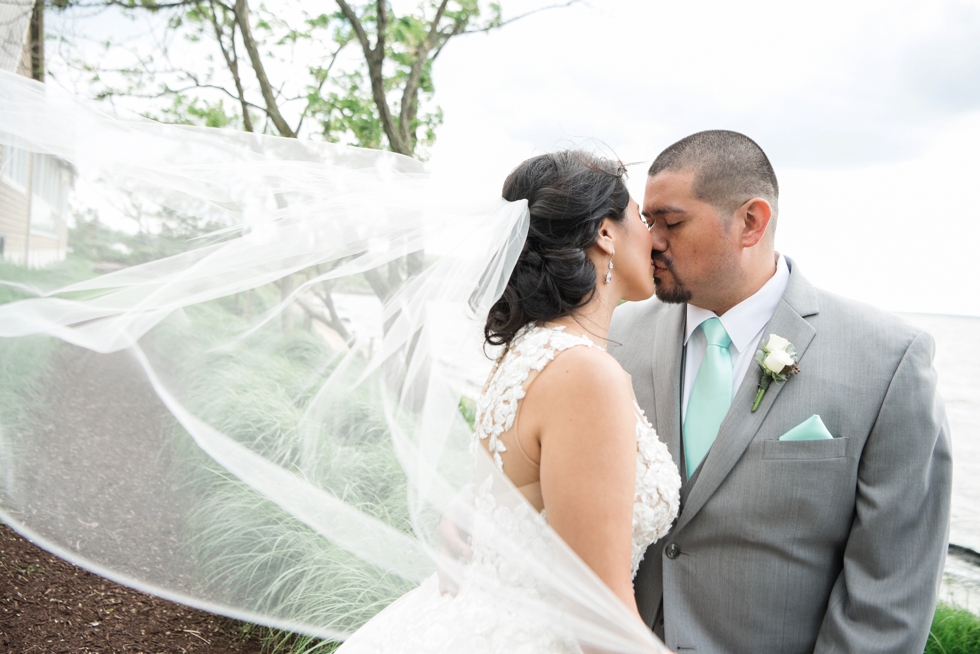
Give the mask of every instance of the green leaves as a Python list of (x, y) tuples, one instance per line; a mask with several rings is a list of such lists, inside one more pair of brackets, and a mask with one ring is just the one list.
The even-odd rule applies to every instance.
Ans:
[(379, 118), (377, 109), (371, 95), (370, 86), (361, 71), (354, 71), (343, 75), (334, 81), (336, 89), (325, 97), (317, 96), (315, 103), (311, 101), (311, 115), (315, 116), (322, 126), (322, 135), (324, 139), (333, 142), (341, 142), (369, 148), (380, 149), (385, 145), (384, 134)]
[[(449, 40), (463, 34), (491, 30), (504, 25), (501, 3), (482, 0), (420, 0), (413, 9), (396, 15), (394, 6), (384, 5), (383, 20), (379, 20), (377, 0), (354, 2), (331, 0), (325, 5), (309, 5), (296, 0), (282, 0), (268, 5), (238, 0), (57, 0), (51, 5), (70, 17), (74, 11), (79, 23), (93, 17), (92, 4), (136, 20), (153, 16), (154, 33), (151, 39), (134, 40), (120, 34), (105, 41), (105, 55), (94, 58), (75, 29), (61, 37), (69, 66), (87, 73), (94, 97), (135, 99), (144, 105), (141, 114), (172, 122), (257, 131), (285, 136), (315, 137), (364, 147), (388, 149), (424, 159), (443, 121), (443, 112), (435, 102), (436, 86), (431, 66)], [(102, 62), (119, 62), (112, 69)]]

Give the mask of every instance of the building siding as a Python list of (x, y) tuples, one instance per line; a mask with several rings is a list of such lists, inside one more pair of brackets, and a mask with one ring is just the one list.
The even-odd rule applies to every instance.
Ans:
[[(61, 213), (57, 218), (55, 236), (34, 230), (28, 235), (30, 205), (25, 191), (9, 183), (0, 175), (0, 235), (4, 240), (2, 260), (13, 264), (24, 265), (34, 268), (43, 267), (65, 259), (67, 255), (67, 229), (66, 220), (67, 202), (62, 202), (60, 209)], [(65, 163), (58, 161), (60, 167), (58, 175), (62, 194), (67, 193), (71, 187), (70, 174), (64, 169)], [(28, 164), (28, 174), (33, 175), (42, 168)], [(3, 148), (0, 148), (0, 166), (3, 161)]]
[[(0, 5), (0, 69), (17, 72), (30, 77), (30, 51), (24, 47), (27, 41), (27, 34), (34, 4), (34, 0), (4, 0)], [(26, 66), (24, 55), (27, 51)]]
[(0, 179), (0, 237), (4, 237), (4, 247), (3, 260), (23, 265), (25, 252), (27, 227), (27, 212), (28, 208), (26, 195), (11, 186)]
[[(73, 184), (72, 168), (65, 162), (47, 155), (35, 155), (27, 160), (26, 172), (17, 165), (14, 169), (22, 172), (9, 176), (20, 183), (21, 174), (38, 182), (28, 198), (28, 192), (33, 185), (29, 180), (23, 190), (0, 176), (0, 238), (4, 239), (1, 260), (31, 267), (41, 267), (65, 259), (67, 255), (67, 204), (65, 196)], [(32, 58), (28, 35), (34, 0), (0, 0), (0, 69), (14, 71), (26, 77), (32, 77)], [(4, 163), (4, 148), (0, 146), (0, 166)], [(31, 220), (32, 208), (35, 219), (33, 226)]]

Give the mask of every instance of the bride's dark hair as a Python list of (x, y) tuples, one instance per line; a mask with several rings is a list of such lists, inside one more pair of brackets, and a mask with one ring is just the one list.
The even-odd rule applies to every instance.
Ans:
[(484, 329), (486, 341), (493, 345), (508, 344), (522, 327), (531, 323), (542, 323), (568, 315), (589, 302), (596, 291), (596, 270), (586, 252), (597, 242), (600, 224), (606, 218), (622, 222), (629, 200), (629, 193), (625, 183), (625, 169), (621, 163), (580, 151), (573, 150), (541, 155), (524, 161), (505, 179), (502, 194), (507, 201), (527, 200), (530, 213), (530, 224), (527, 238), (514, 270), (501, 297), (491, 308)]

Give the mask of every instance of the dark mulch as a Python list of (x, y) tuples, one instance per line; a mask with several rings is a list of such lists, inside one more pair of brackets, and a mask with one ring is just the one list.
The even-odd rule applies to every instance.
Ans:
[(0, 651), (21, 653), (130, 652), (192, 653), (196, 652), (257, 654), (262, 650), (259, 636), (245, 624), (179, 605), (118, 585), (72, 565), (29, 543), (5, 525), (0, 524)]

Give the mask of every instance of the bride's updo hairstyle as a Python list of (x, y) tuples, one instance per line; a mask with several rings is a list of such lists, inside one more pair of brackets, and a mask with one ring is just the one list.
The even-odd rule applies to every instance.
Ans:
[(630, 194), (625, 184), (625, 169), (622, 164), (581, 151), (563, 151), (539, 156), (524, 161), (505, 180), (502, 193), (504, 199), (510, 201), (527, 200), (530, 213), (530, 224), (527, 238), (514, 270), (501, 297), (491, 308), (484, 329), (486, 341), (493, 345), (509, 344), (519, 330), (528, 324), (547, 322), (570, 314), (590, 301), (596, 290), (597, 272), (586, 252), (598, 241), (599, 228), (603, 219), (624, 220)]

